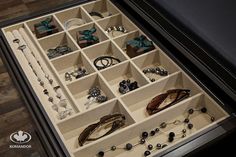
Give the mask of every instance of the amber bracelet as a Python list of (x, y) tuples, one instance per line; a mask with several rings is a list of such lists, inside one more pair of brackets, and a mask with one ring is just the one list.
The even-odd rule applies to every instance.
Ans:
[[(99, 139), (112, 133), (125, 125), (125, 115), (121, 114), (113, 114), (111, 115), (107, 115), (101, 118), (99, 122), (92, 124), (85, 128), (81, 134), (80, 135), (78, 139), (78, 141), (80, 146), (83, 146), (86, 141), (94, 141)], [(112, 125), (111, 129), (101, 136), (100, 136), (96, 138), (89, 138), (97, 129), (107, 124), (110, 125), (108, 124), (112, 123)]]

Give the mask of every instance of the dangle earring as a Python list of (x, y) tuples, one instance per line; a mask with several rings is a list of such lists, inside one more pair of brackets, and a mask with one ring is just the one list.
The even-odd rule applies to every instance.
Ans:
[(84, 104), (86, 107), (86, 109), (89, 109), (90, 105), (96, 102), (98, 103), (102, 103), (108, 100), (108, 97), (104, 95), (101, 95), (101, 90), (97, 87), (91, 87), (93, 88), (89, 89), (88, 95), (89, 95), (87, 99), (89, 100)]

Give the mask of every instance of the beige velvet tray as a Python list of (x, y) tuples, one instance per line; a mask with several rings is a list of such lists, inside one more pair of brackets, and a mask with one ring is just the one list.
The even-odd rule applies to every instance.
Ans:
[[(179, 118), (183, 118), (189, 108), (199, 108), (205, 106), (211, 115), (215, 117), (215, 121), (211, 123), (206, 115), (202, 114), (195, 114), (192, 119), (194, 127), (188, 135), (182, 139), (176, 140), (163, 149), (155, 151), (151, 155), (157, 155), (162, 151), (170, 147), (191, 137), (201, 134), (218, 125), (219, 122), (227, 118), (228, 114), (206, 93), (175, 63), (155, 44), (155, 49), (139, 56), (131, 58), (126, 54), (125, 45), (126, 41), (143, 34), (146, 35), (142, 31), (117, 8), (108, 0), (96, 0), (98, 1), (88, 3), (78, 6), (33, 19), (7, 27), (2, 29), (18, 61), (37, 95), (43, 107), (72, 157), (90, 157), (95, 156), (101, 150), (108, 150), (112, 145), (121, 146), (127, 143), (137, 141), (141, 132), (146, 130), (150, 130), (156, 127), (163, 121), (172, 121)], [(32, 42), (35, 51), (41, 59), (55, 81), (60, 85), (63, 93), (73, 110), (73, 114), (65, 119), (59, 120), (47, 99), (43, 93), (42, 88), (38, 83), (23, 54), (16, 51), (7, 33), (22, 27)], [(107, 136), (98, 140), (89, 143), (81, 147), (78, 144), (78, 138), (83, 129), (89, 125), (96, 122), (103, 116), (111, 113), (123, 113), (126, 117), (126, 125), (122, 128)], [(168, 108), (156, 114), (149, 116), (145, 110), (147, 104), (152, 98), (170, 89), (183, 88), (191, 90), (191, 96), (175, 105)], [(55, 24), (59, 27), (59, 32), (42, 38), (36, 38), (33, 25), (43, 20), (51, 15)], [(84, 48), (80, 48), (76, 41), (76, 32), (82, 30), (89, 29), (94, 26), (97, 30), (96, 34), (99, 38), (100, 42), (94, 45)], [(95, 85), (100, 87), (103, 93), (108, 97), (108, 101), (101, 104), (95, 103), (87, 110), (83, 104), (87, 101), (87, 93), (89, 89)], [(93, 64), (94, 59), (102, 55), (111, 55), (121, 59), (120, 63), (108, 68), (101, 70), (97, 70)], [(130, 156), (141, 157), (146, 148), (140, 145), (130, 151), (119, 150), (112, 152), (107, 152), (104, 156), (115, 157), (126, 157)], [(152, 66), (160, 66), (168, 70), (169, 76), (155, 76), (156, 81), (152, 83), (149, 79), (142, 71), (146, 68)], [(46, 54), (48, 49), (55, 47), (63, 44), (67, 44), (72, 48), (73, 52), (56, 58), (49, 59)], [(87, 76), (69, 81), (65, 81), (64, 73), (79, 65), (83, 67), (90, 73)], [(138, 81), (139, 88), (126, 94), (120, 94), (118, 90), (119, 82), (124, 79), (129, 79)], [(121, 33), (114, 37), (104, 32), (107, 28), (115, 25), (122, 25), (129, 31), (125, 34)], [(63, 27), (66, 20), (76, 17), (83, 18), (86, 23), (68, 30)], [(149, 141), (151, 142), (160, 141), (164, 142), (166, 138), (166, 134), (162, 133)], [(93, 17), (88, 14), (92, 11), (97, 11), (102, 13), (106, 17), (102, 18)], [(167, 132), (180, 130), (180, 126), (175, 126), (164, 130)]]

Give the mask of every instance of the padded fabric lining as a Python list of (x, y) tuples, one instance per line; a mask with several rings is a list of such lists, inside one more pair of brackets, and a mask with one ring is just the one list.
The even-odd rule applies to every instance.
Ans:
[(235, 11), (236, 4), (236, 0), (226, 0), (228, 1), (220, 0), (148, 0), (147, 3), (149, 3), (160, 6), (163, 8), (186, 27), (188, 28), (215, 49), (217, 50), (217, 53), (211, 55), (217, 58), (221, 58), (223, 57), (226, 61), (232, 65), (233, 69), (236, 69), (236, 9)]

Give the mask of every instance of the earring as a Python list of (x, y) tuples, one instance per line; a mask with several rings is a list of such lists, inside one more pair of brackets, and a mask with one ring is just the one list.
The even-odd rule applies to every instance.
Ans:
[(88, 96), (89, 94), (88, 99), (88, 101), (84, 104), (86, 107), (86, 109), (89, 109), (90, 105), (91, 105), (96, 102), (98, 103), (102, 103), (108, 100), (108, 97), (103, 95), (101, 95), (101, 90), (97, 87), (91, 87), (93, 88), (89, 89)]

